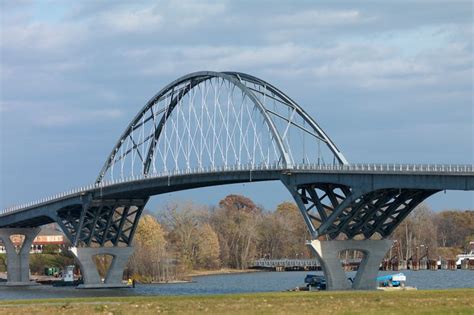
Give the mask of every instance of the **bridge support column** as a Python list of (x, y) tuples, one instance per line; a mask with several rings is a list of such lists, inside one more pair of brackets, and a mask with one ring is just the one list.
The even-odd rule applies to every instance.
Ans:
[[(29, 280), (29, 253), (33, 242), (36, 236), (39, 232), (41, 228), (2, 228), (0, 231), (0, 240), (2, 240), (6, 250), (7, 258), (7, 281), (6, 285), (17, 286), (32, 285), (36, 285), (36, 283)], [(19, 249), (17, 250), (11, 239), (11, 235), (22, 235), (25, 237), (23, 243)]]
[[(384, 240), (333, 240), (325, 241), (313, 240), (307, 244), (314, 252), (320, 262), (325, 275), (327, 288), (329, 290), (347, 290), (351, 289), (362, 290), (372, 290), (376, 289), (377, 285), (376, 279), (378, 274), (380, 264), (383, 258), (392, 245), (392, 240), (382, 239)], [(340, 262), (339, 253), (345, 250), (355, 250), (363, 252), (363, 257), (352, 285), (347, 278)]]
[[(133, 252), (133, 247), (129, 246), (130, 247), (75, 247), (71, 249), (76, 258), (79, 263), (84, 283), (77, 288), (113, 288), (128, 287), (122, 283), (123, 272), (125, 268), (129, 258)], [(104, 281), (101, 279), (94, 260), (95, 255), (108, 255), (112, 256), (112, 261), (109, 268), (106, 273)]]

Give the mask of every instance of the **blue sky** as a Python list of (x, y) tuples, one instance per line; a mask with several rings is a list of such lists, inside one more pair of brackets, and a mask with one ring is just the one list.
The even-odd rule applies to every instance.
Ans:
[[(311, 114), (338, 145), (350, 162), (417, 163), (474, 163), (473, 38), (473, 5), (471, 1), (383, 1), (322, 1), (142, 1), (68, 1), (0, 1), (1, 22), (0, 35), (0, 208), (35, 199), (93, 182), (110, 150), (129, 121), (151, 96), (167, 83), (187, 73), (200, 70), (232, 70), (246, 72), (271, 82), (291, 96)], [(228, 193), (246, 194), (268, 209), (291, 197), (279, 183), (236, 185), (190, 191), (155, 197), (150, 204), (151, 208), (180, 200), (190, 200), (204, 204), (215, 204)], [(448, 192), (430, 198), (427, 203), (434, 209), (474, 209), (474, 193)]]

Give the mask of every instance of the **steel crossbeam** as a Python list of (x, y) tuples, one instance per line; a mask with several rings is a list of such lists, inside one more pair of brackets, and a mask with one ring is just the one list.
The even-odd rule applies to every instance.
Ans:
[(131, 245), (138, 221), (147, 199), (127, 200), (122, 200), (95, 200), (89, 203), (83, 205), (61, 210), (58, 214), (58, 222), (62, 228), (71, 240), (74, 246), (82, 245), (87, 246), (94, 244), (101, 246), (109, 244), (113, 246), (118, 246), (122, 243), (128, 246)]
[(315, 238), (326, 234), (330, 239), (337, 239), (341, 234), (350, 239), (360, 235), (364, 238), (370, 238), (376, 233), (383, 238), (387, 237), (404, 218), (422, 201), (438, 190), (412, 189), (396, 189), (390, 188), (371, 191), (350, 188), (349, 186), (324, 183), (316, 183), (314, 184), (306, 184), (295, 187), (287, 184), (302, 212), (309, 229)]

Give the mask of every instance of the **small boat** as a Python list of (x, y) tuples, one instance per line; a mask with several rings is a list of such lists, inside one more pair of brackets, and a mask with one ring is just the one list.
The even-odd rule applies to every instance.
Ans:
[(470, 243), (471, 251), (468, 253), (460, 254), (456, 256), (456, 265), (459, 267), (457, 268), (461, 268), (463, 261), (468, 261), (468, 265), (470, 260), (474, 260), (474, 241), (471, 241)]
[(58, 281), (55, 281), (51, 284), (55, 287), (72, 286), (76, 286), (80, 284), (82, 284), (82, 280), (74, 280), (74, 275), (73, 273), (75, 265), (70, 265), (68, 266), (67, 266), (62, 279)]
[(377, 282), (379, 287), (399, 287), (404, 288), (405, 286), (406, 281), (406, 277), (403, 273), (399, 273), (397, 274), (381, 276), (377, 277)]

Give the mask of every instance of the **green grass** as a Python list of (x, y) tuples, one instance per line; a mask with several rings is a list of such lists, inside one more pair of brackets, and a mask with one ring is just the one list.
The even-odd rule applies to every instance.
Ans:
[(474, 314), (474, 289), (458, 289), (454, 290), (405, 291), (395, 292), (370, 291), (348, 292), (288, 292), (224, 295), (204, 296), (185, 296), (125, 297), (29, 300), (0, 301), (0, 314), (55, 314), (60, 313), (89, 315), (90, 314), (134, 314), (185, 313), (228, 314), (299, 314), (303, 313), (340, 314)]

